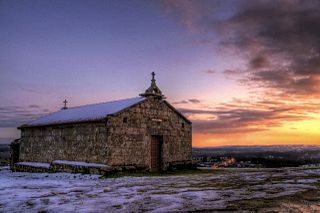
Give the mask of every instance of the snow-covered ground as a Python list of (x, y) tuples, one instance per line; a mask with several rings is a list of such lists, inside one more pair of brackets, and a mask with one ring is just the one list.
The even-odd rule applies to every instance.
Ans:
[(0, 212), (36, 212), (40, 211), (55, 212), (142, 212), (201, 211), (219, 209), (219, 210), (234, 206), (240, 201), (246, 200), (269, 199), (276, 199), (294, 195), (295, 193), (318, 188), (320, 181), (320, 169), (302, 169), (264, 170), (237, 170), (212, 173), (196, 174), (175, 176), (145, 177), (127, 177), (103, 179), (98, 175), (87, 175), (63, 173), (14, 173), (2, 166), (0, 173)]

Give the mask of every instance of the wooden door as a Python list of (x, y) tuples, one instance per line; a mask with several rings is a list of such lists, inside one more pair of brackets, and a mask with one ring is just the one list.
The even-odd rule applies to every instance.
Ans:
[(151, 136), (151, 171), (160, 171), (161, 169), (162, 158), (161, 154), (162, 146), (162, 137), (160, 136)]

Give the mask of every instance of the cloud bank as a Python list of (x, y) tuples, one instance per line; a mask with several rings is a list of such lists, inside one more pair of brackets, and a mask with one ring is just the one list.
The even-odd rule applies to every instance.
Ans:
[(48, 113), (49, 109), (42, 109), (40, 106), (36, 105), (29, 105), (28, 107), (16, 106), (6, 106), (0, 107), (0, 127), (17, 127), (28, 122), (44, 115)]
[[(227, 1), (218, 0), (208, 1), (165, 1), (166, 14), (173, 16), (190, 31), (199, 33), (199, 39), (210, 38), (214, 34), (216, 39), (220, 40), (220, 48), (237, 56), (244, 63), (235, 69), (222, 70), (226, 77), (235, 79), (249, 90), (254, 97), (249, 103), (245, 104), (246, 100), (234, 100), (216, 107), (212, 110), (180, 109), (193, 119), (195, 132), (212, 133), (216, 134), (257, 131), (269, 129), (287, 122), (311, 119), (310, 114), (319, 112), (320, 85), (320, 1), (314, 0), (268, 0), (249, 0)], [(204, 114), (211, 114), (213, 119), (194, 119)], [(210, 71), (204, 74), (212, 74)]]

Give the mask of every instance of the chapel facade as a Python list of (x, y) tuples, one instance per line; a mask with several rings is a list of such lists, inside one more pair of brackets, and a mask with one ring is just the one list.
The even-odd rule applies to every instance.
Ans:
[(123, 167), (132, 166), (138, 169), (144, 169), (150, 171), (166, 170), (177, 165), (186, 165), (191, 163), (192, 155), (192, 123), (170, 104), (166, 101), (164, 96), (156, 84), (153, 72), (150, 87), (138, 97), (76, 107), (64, 107), (60, 110), (35, 120), (27, 124), (18, 127), (21, 131), (21, 137), (16, 145), (15, 161), (24, 162), (34, 162), (49, 163), (59, 160), (105, 164), (114, 167)]

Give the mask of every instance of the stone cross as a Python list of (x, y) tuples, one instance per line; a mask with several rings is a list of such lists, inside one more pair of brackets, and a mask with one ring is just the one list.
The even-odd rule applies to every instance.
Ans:
[(67, 105), (68, 101), (66, 99), (62, 102), (64, 103), (64, 107), (62, 108), (67, 109)]

